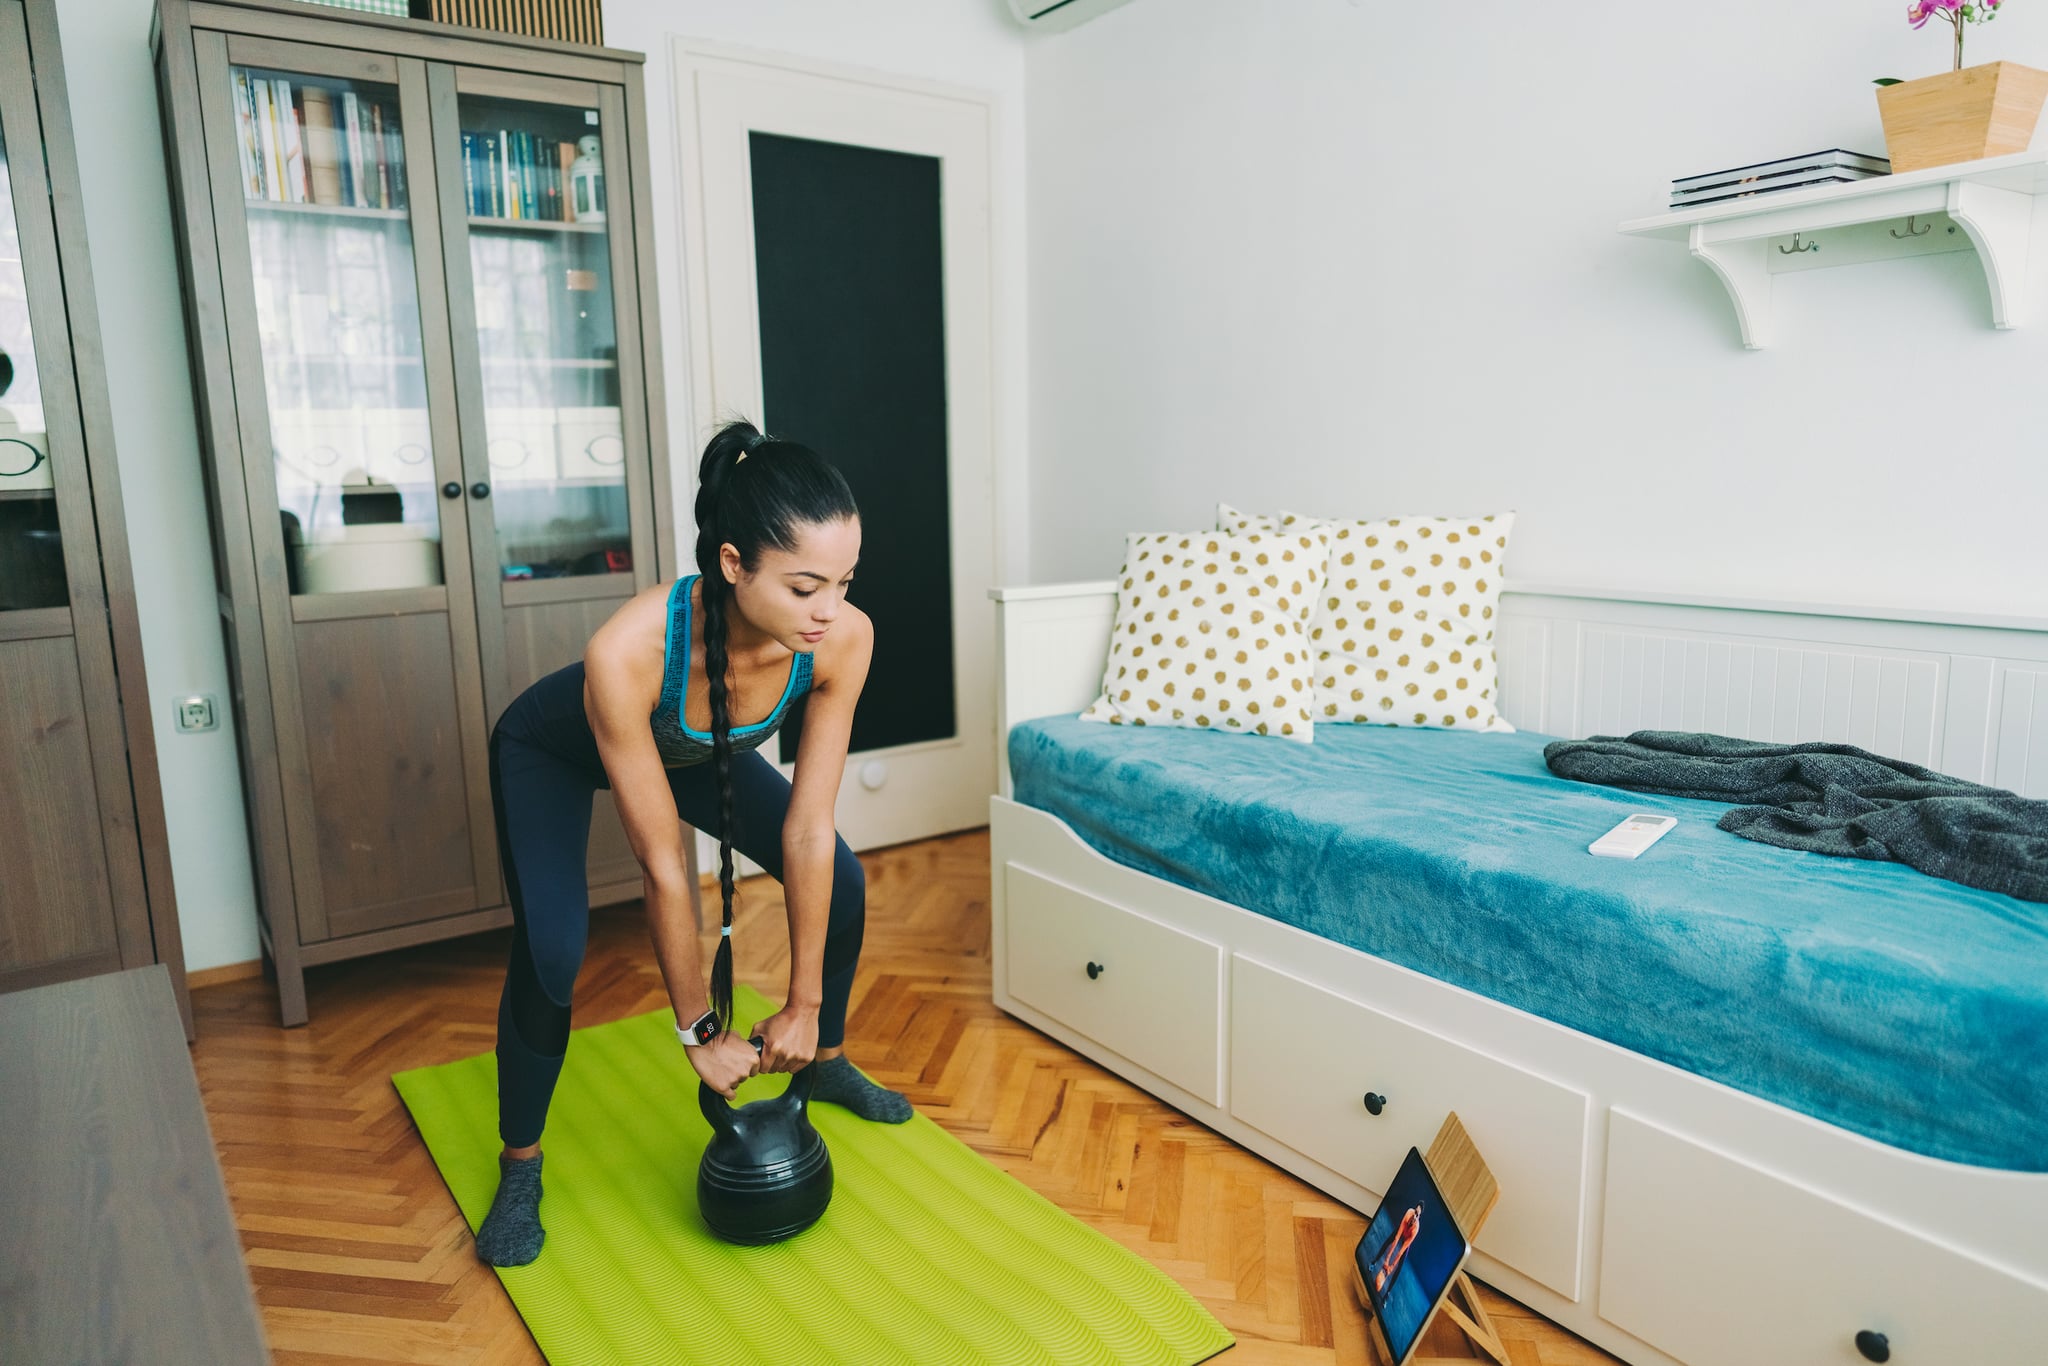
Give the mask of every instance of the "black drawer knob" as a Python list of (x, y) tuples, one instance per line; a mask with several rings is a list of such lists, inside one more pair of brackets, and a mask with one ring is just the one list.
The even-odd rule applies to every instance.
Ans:
[(470, 493), (473, 497), (479, 499), (489, 498), (490, 492), (490, 486), (487, 482), (479, 481), (471, 485)]
[(1106, 970), (1102, 964), (1091, 961), (1086, 964), (1086, 970), (1088, 977), (1092, 980), (1096, 979)]
[(1881, 1363), (1889, 1361), (1891, 1353), (1887, 1336), (1883, 1333), (1867, 1329), (1857, 1332), (1854, 1341), (1857, 1349), (1863, 1357), (1872, 1362)]
[(455, 481), (448, 481), (442, 488), (443, 497), (452, 500), (460, 497), (463, 491), (461, 483)]
[(1371, 1115), (1377, 1116), (1381, 1114), (1386, 1104), (1386, 1099), (1382, 1094), (1367, 1092), (1362, 1099), (1365, 1107)]

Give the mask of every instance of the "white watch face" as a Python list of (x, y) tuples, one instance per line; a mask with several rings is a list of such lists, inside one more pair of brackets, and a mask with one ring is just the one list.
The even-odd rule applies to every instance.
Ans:
[(679, 1032), (683, 1034), (686, 1045), (701, 1045), (710, 1043), (720, 1031), (716, 1014), (708, 1011), (689, 1026), (682, 1027)]

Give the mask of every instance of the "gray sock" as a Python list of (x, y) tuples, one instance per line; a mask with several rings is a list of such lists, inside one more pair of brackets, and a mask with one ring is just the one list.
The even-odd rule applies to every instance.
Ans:
[(501, 1179), (490, 1210), (476, 1236), (476, 1247), (479, 1258), (496, 1267), (524, 1266), (537, 1259), (546, 1236), (537, 1211), (542, 1192), (541, 1180), (542, 1154), (523, 1160), (500, 1155)]
[(865, 1077), (841, 1054), (831, 1059), (813, 1063), (814, 1079), (813, 1099), (838, 1104), (867, 1120), (892, 1124), (905, 1123), (915, 1112), (906, 1097), (876, 1084)]

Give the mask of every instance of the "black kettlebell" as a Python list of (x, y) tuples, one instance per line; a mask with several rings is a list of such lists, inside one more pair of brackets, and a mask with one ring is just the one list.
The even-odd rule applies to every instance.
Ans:
[(806, 1113), (816, 1077), (808, 1065), (794, 1074), (784, 1094), (733, 1108), (722, 1095), (700, 1081), (700, 1109), (715, 1131), (701, 1158), (697, 1187), (699, 1208), (709, 1229), (724, 1241), (744, 1245), (761, 1245), (784, 1240), (808, 1228), (822, 1216), (832, 1197), (833, 1175), (828, 1149)]

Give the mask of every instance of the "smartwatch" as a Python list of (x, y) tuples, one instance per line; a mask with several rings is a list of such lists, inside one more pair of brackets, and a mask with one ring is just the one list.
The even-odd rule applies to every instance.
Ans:
[(694, 1047), (708, 1044), (722, 1032), (722, 1026), (715, 1011), (707, 1010), (691, 1024), (677, 1026), (677, 1036), (685, 1047)]

